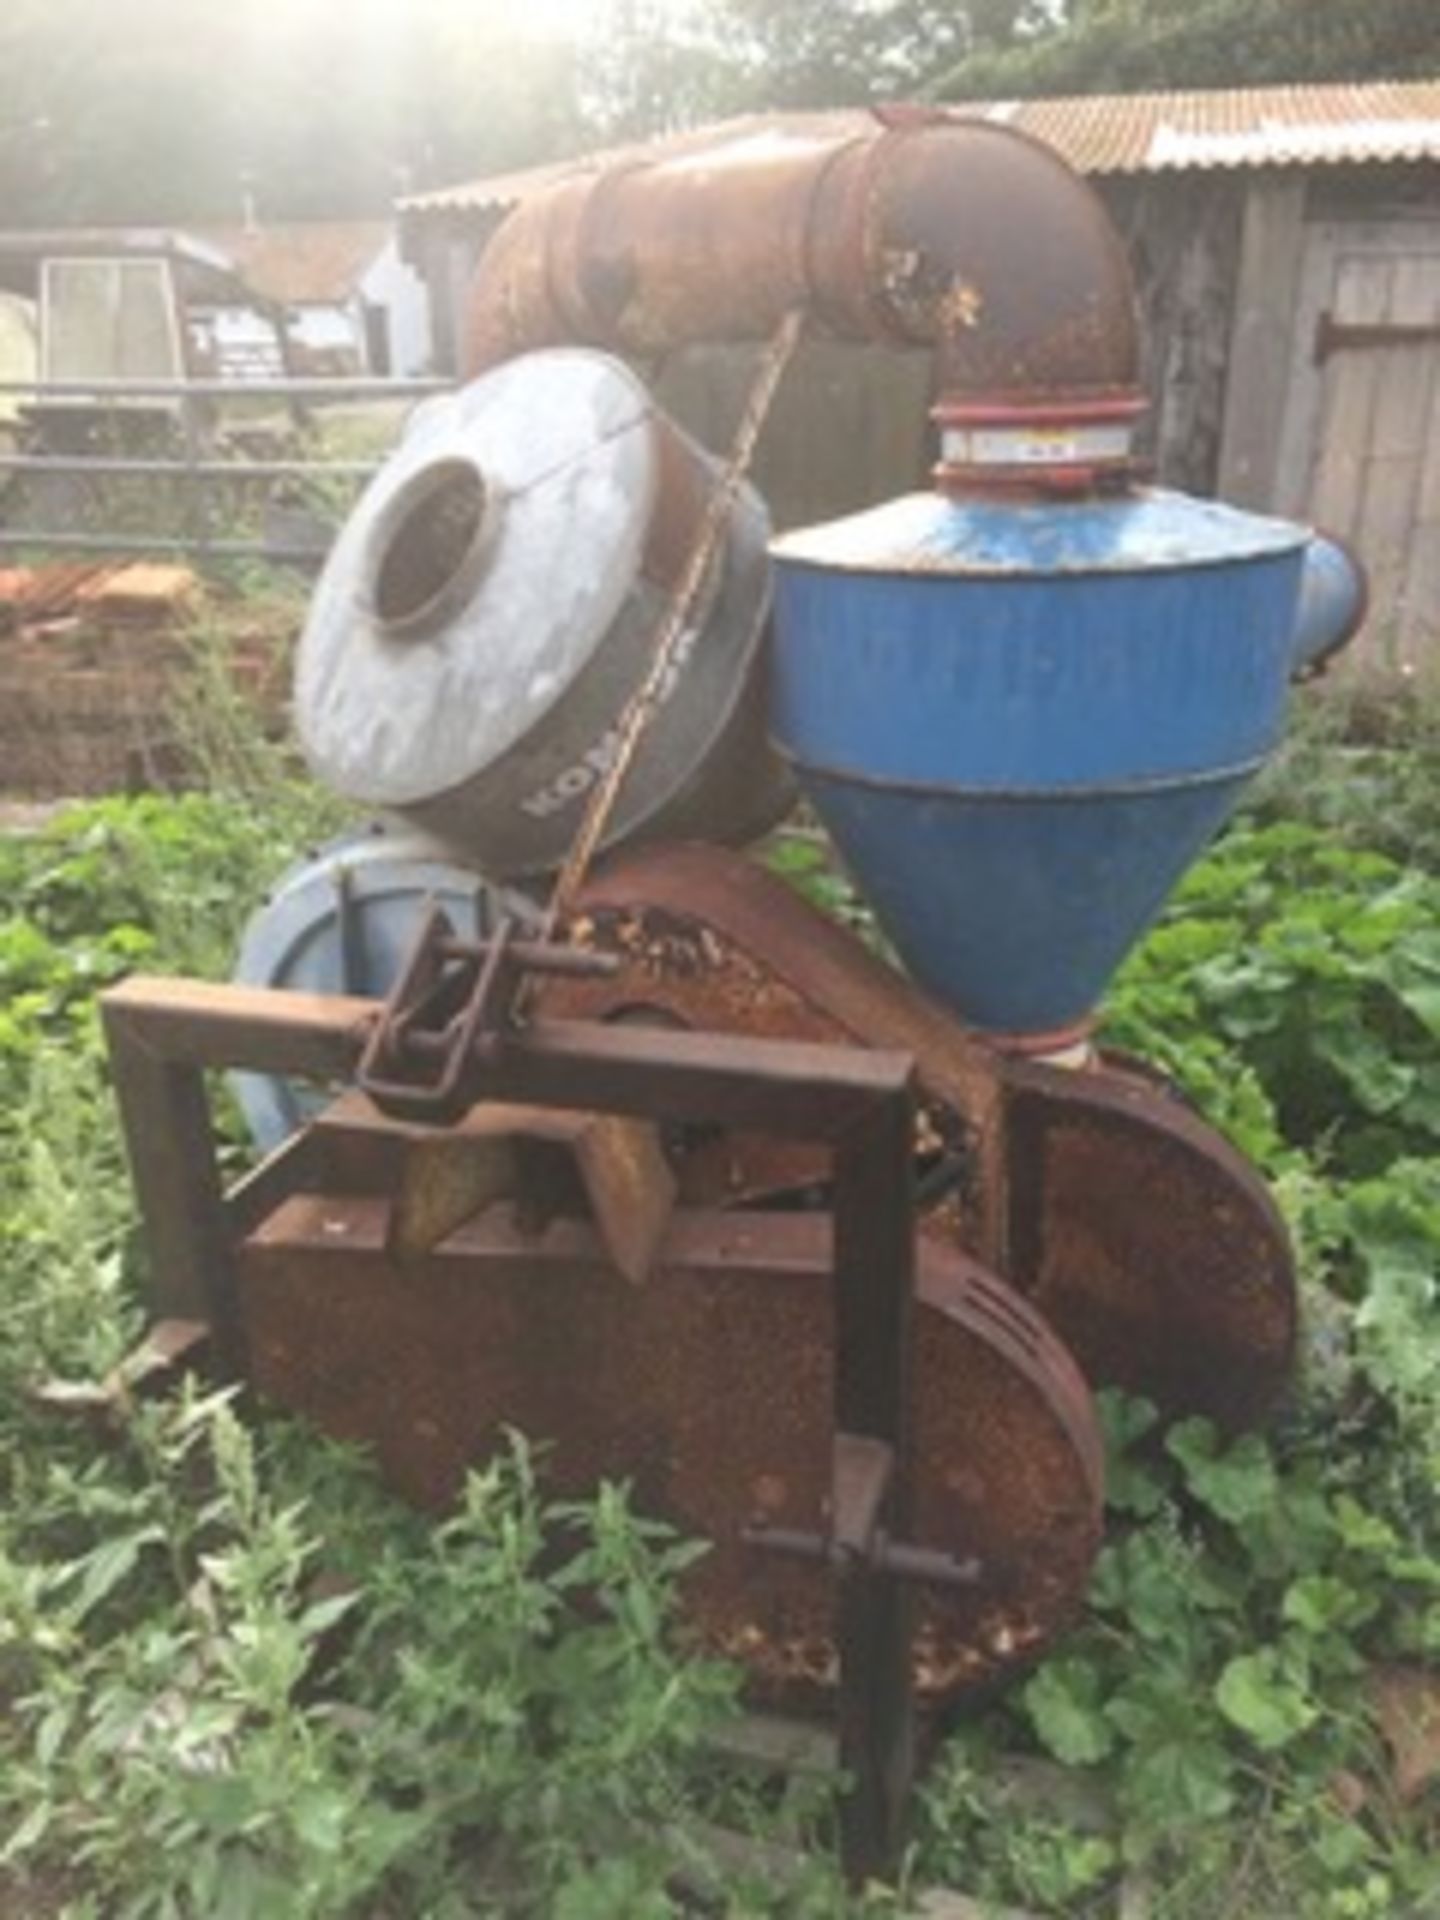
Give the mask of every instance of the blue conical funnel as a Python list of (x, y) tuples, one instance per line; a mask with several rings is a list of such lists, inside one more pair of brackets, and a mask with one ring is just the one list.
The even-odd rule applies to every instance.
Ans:
[(774, 713), (778, 738), (882, 926), (913, 975), (971, 1026), (993, 1034), (1051, 1035), (1080, 1023), (1279, 737), (1290, 670), (1305, 529), (1157, 490), (1075, 503), (974, 501), (924, 494), (778, 541)]

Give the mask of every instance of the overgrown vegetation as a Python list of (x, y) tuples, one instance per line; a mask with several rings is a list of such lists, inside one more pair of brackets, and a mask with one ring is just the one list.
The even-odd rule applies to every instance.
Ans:
[[(717, 1776), (706, 1737), (734, 1708), (734, 1677), (677, 1649), (668, 1629), (671, 1588), (691, 1549), (634, 1515), (620, 1489), (559, 1509), (544, 1495), (543, 1454), (523, 1444), (472, 1478), (462, 1509), (438, 1531), (385, 1497), (363, 1462), (282, 1421), (243, 1424), (222, 1396), (127, 1409), (111, 1431), (75, 1430), (31, 1403), (38, 1378), (98, 1376), (139, 1333), (137, 1250), (93, 1009), (94, 988), (137, 964), (223, 974), (239, 922), (287, 856), (329, 829), (329, 808), (291, 780), (283, 758), (235, 726), (210, 740), (211, 794), (98, 803), (0, 851), (0, 1277), (0, 1910), (38, 1916), (535, 1916), (604, 1920), (686, 1913), (839, 1915), (847, 1904), (823, 1863), (793, 1881), (723, 1874), (693, 1816), (721, 1812), (764, 1833), (825, 1837), (824, 1803), (778, 1806)], [(1023, 1688), (955, 1732), (926, 1788), (910, 1874), (1053, 1915), (1111, 1914), (1121, 1873), (1141, 1877), (1165, 1920), (1414, 1920), (1440, 1909), (1436, 1787), (1403, 1799), (1374, 1688), (1440, 1662), (1440, 1364), (1435, 1287), (1440, 1238), (1440, 835), (1428, 823), (1424, 736), (1412, 736), (1357, 781), (1323, 771), (1353, 749), (1315, 738), (1189, 881), (1112, 996), (1109, 1035), (1166, 1066), (1272, 1177), (1303, 1250), (1308, 1330), (1304, 1380), (1277, 1430), (1225, 1444), (1201, 1421), (1161, 1432), (1146, 1407), (1107, 1396), (1112, 1524), (1083, 1623)], [(1095, 1787), (1100, 1818), (1071, 1819), (1066, 1798), (1016, 1809), (999, 1753), (1049, 1754)], [(1405, 862), (1366, 845), (1406, 808)]]
[[(697, 1549), (631, 1512), (623, 1490), (603, 1487), (583, 1506), (551, 1503), (526, 1442), (470, 1480), (462, 1510), (438, 1531), (383, 1494), (367, 1464), (275, 1419), (243, 1426), (223, 1395), (126, 1408), (115, 1432), (79, 1432), (32, 1404), (37, 1381), (101, 1376), (142, 1334), (133, 1214), (107, 1087), (93, 997), (98, 986), (140, 965), (224, 976), (240, 922), (284, 863), (334, 825), (331, 803), (293, 782), (283, 756), (241, 725), (216, 725), (213, 703), (202, 753), (216, 786), (210, 793), (87, 804), (35, 836), (0, 841), (0, 884), (14, 911), (0, 923), (0, 1316), (0, 1913), (204, 1917), (535, 1915), (570, 1920), (644, 1920), (682, 1911), (676, 1877), (714, 1904), (721, 1874), (693, 1819), (722, 1805), (729, 1824), (759, 1821), (761, 1810), (718, 1769), (701, 1739), (734, 1712), (735, 1675), (677, 1652), (670, 1639), (673, 1578)], [(783, 1886), (726, 1884), (736, 1913), (834, 1913), (840, 1898), (823, 1843), (826, 1809), (791, 1808), (783, 1819), (822, 1836), (816, 1862)]]

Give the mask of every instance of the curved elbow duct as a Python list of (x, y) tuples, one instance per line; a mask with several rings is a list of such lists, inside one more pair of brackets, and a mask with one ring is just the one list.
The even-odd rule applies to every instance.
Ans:
[(940, 422), (968, 433), (1000, 422), (1126, 420), (1139, 409), (1138, 327), (1132, 283), (1120, 242), (1097, 196), (1051, 149), (1004, 126), (903, 111), (880, 117), (860, 135), (817, 134), (786, 126), (736, 135), (701, 150), (637, 161), (563, 180), (511, 213), (480, 263), (468, 302), (465, 371), (471, 376), (517, 353), (561, 342), (590, 344), (629, 356), (650, 356), (694, 343), (763, 339), (797, 306), (818, 331), (841, 340), (935, 347)]
[(1369, 594), (1367, 570), (1357, 553), (1340, 538), (1318, 531), (1312, 535), (1304, 555), (1292, 648), (1292, 675), (1301, 680), (1322, 673), (1332, 658), (1354, 638), (1365, 621)]

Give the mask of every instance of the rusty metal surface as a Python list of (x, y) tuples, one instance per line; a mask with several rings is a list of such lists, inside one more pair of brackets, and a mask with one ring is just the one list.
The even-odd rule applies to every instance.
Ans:
[(824, 196), (836, 207), (857, 204), (867, 296), (892, 338), (937, 344), (936, 388), (942, 399), (1101, 392), (1138, 386), (1138, 331), (1134, 296), (1124, 249), (1103, 205), (1052, 150), (1022, 136), (989, 138), (997, 129), (945, 122), (905, 127), (877, 141), (863, 158), (849, 148), (826, 181), (814, 220), (817, 234), (830, 226)]
[[(1127, 1386), (1173, 1414), (1204, 1413), (1233, 1426), (1257, 1420), (1273, 1407), (1291, 1373), (1298, 1312), (1293, 1261), (1283, 1224), (1254, 1169), (1140, 1063), (1118, 1061), (1090, 1072), (1045, 1067), (984, 1048), (839, 926), (755, 866), (715, 850), (692, 846), (633, 856), (597, 874), (586, 895), (575, 936), (622, 957), (622, 971), (610, 981), (546, 983), (546, 1010), (599, 1018), (664, 1019), (723, 1031), (900, 1045), (914, 1052), (923, 1095), (921, 1149), (958, 1151), (966, 1169), (959, 1190), (924, 1212), (921, 1231), (976, 1251), (1033, 1300), (1075, 1354), (1091, 1384)], [(813, 1187), (824, 1177), (819, 1157), (806, 1146), (726, 1133), (696, 1142), (678, 1167), (682, 1194), (694, 1204), (755, 1200)]]
[[(740, 965), (748, 953), (751, 965), (733, 983), (717, 976), (712, 983), (717, 1031), (726, 1031), (738, 1008), (745, 1008), (746, 1031), (786, 1033), (794, 1004), (780, 994), (773, 1015), (762, 1007), (755, 1027), (755, 989), (762, 974), (810, 1006), (818, 1024), (872, 1044), (914, 1051), (920, 1072), (965, 1110), (984, 1110), (994, 1073), (990, 1052), (911, 986), (846, 928), (809, 905), (795, 890), (754, 862), (716, 847), (696, 844), (660, 848), (610, 862), (594, 873), (582, 897), (572, 935), (582, 946), (593, 932), (595, 917), (610, 910), (651, 909), (675, 917), (674, 946), (662, 942), (654, 954), (626, 943), (624, 958), (641, 961), (643, 976), (661, 990), (673, 978), (699, 977), (721, 957), (720, 940), (731, 943)], [(559, 997), (579, 981), (547, 982), (536, 1005), (577, 1018), (587, 1002)], [(612, 993), (637, 977), (629, 966), (604, 987)]]
[[(974, 1189), (927, 1212), (923, 1230), (978, 1249), (1039, 1304), (1078, 1353), (1091, 1382), (1135, 1387), (1171, 1413), (1205, 1412), (1234, 1425), (1261, 1416), (1284, 1390), (1298, 1321), (1293, 1264), (1282, 1222), (1249, 1164), (1161, 1089), (1144, 1087), (1131, 1074), (1076, 1074), (993, 1057), (914, 995), (859, 944), (771, 879), (718, 850), (693, 848), (636, 857), (600, 873), (590, 887), (593, 938), (605, 912), (651, 897), (684, 926), (677, 951), (633, 955), (615, 983), (563, 983), (564, 1010), (692, 1023), (697, 1009), (717, 1029), (816, 1039), (886, 1037), (915, 1053), (923, 1092), (969, 1118), (962, 1132)], [(151, 1253), (152, 1299), (158, 1312), (208, 1319), (223, 1332), (230, 1291), (228, 1247), (213, 1225), (219, 1190), (196, 1143), (208, 1125), (198, 1067), (240, 1065), (342, 1078), (353, 1070), (377, 1002), (133, 978), (103, 996), (119, 1095)], [(823, 1163), (803, 1139), (761, 1144), (736, 1131), (713, 1135), (680, 1170), (682, 1198), (715, 1202), (808, 1186), (823, 1176)], [(528, 1040), (561, 1100), (575, 1104), (562, 1021)], [(768, 965), (767, 935), (788, 967), (809, 953), (811, 1001)], [(782, 1132), (791, 1116), (782, 1096), (768, 1116)], [(377, 1180), (390, 1150), (374, 1146)], [(700, 888), (706, 913), (685, 910)], [(730, 968), (730, 943), (750, 942)], [(984, 1217), (998, 1195), (1004, 1217)]]
[[(519, 1030), (485, 1023), (473, 1093), (681, 1125), (677, 1139), (777, 1130), (796, 1146), (828, 1142), (827, 1214), (668, 1212), (652, 1285), (629, 1285), (601, 1235), (581, 1219), (535, 1220), (494, 1205), (430, 1251), (428, 1230), (393, 1255), (393, 1198), (424, 1128), (383, 1119), (354, 1095), (221, 1210), (200, 1068), (209, 1064), (352, 1070), (375, 1020), (368, 1003), (136, 981), (106, 997), (131, 1158), (167, 1295), (203, 1299), (222, 1366), (340, 1436), (368, 1440), (402, 1492), (441, 1505), (509, 1424), (552, 1438), (560, 1486), (579, 1493), (604, 1472), (631, 1478), (643, 1503), (714, 1546), (687, 1581), (687, 1619), (702, 1644), (745, 1662), (761, 1692), (785, 1702), (835, 1695), (851, 1790), (842, 1824), (852, 1874), (894, 1859), (911, 1752), (911, 1695), (943, 1701), (1000, 1679), (1042, 1652), (1082, 1596), (1100, 1530), (1101, 1448), (1085, 1381), (1041, 1311), (1062, 1328), (1095, 1378), (1117, 1378), (1166, 1404), (1240, 1423), (1268, 1405), (1289, 1364), (1294, 1296), (1283, 1231), (1253, 1173), (1169, 1095), (1128, 1071), (1067, 1072), (996, 1056), (964, 1035), (838, 929), (744, 864), (694, 850), (633, 863), (616, 897), (647, 902), (649, 865), (668, 873), (667, 907), (589, 905), (573, 932), (592, 949), (608, 912), (620, 969), (549, 978), (540, 996), (611, 994), (608, 1025), (542, 1016)], [(974, 1194), (955, 1187), (927, 1217), (911, 1296), (915, 1055), (921, 1056), (941, 1149), (964, 1154), (1019, 1294), (957, 1249), (973, 1231)], [(739, 1024), (732, 1033), (684, 1031), (697, 994)], [(886, 1467), (856, 1503), (856, 1450)], [(748, 1031), (757, 986), (767, 990), (769, 1040)], [(815, 1044), (850, 1032), (886, 1050)]]
[[(739, 1534), (749, 1524), (825, 1530), (831, 1495), (833, 1317), (828, 1286), (831, 1228), (823, 1215), (677, 1214), (653, 1284), (637, 1291), (615, 1274), (596, 1235), (572, 1220), (529, 1236), (499, 1207), (402, 1272), (385, 1254), (388, 1209), (382, 1198), (294, 1196), (251, 1236), (242, 1252), (244, 1316), (258, 1387), (338, 1436), (373, 1441), (385, 1472), (407, 1498), (438, 1508), (453, 1496), (466, 1464), (493, 1448), (506, 1421), (552, 1439), (558, 1487), (579, 1493), (604, 1471), (631, 1477), (646, 1508), (717, 1544), (688, 1580), (688, 1614), (704, 1644), (744, 1661), (767, 1692), (799, 1700), (834, 1687), (836, 1659), (825, 1572), (746, 1549)], [(1036, 1314), (971, 1262), (932, 1244), (921, 1248), (913, 1391), (916, 1542), (982, 1561), (976, 1587), (919, 1593), (915, 1667), (922, 1693), (934, 1699), (992, 1681), (1038, 1654), (1079, 1603), (1100, 1528), (1100, 1446), (1083, 1382)]]
[(1272, 1410), (1291, 1379), (1297, 1330), (1297, 1291), (1288, 1234), (1267, 1189), (1248, 1162), (1170, 1093), (1119, 1070), (1067, 1072), (1019, 1063), (1009, 1070), (1010, 1277), (1062, 1336), (1092, 1382), (1139, 1391), (1169, 1413), (1202, 1413), (1231, 1428), (1256, 1423)]
[[(843, 927), (811, 907), (788, 886), (750, 861), (711, 846), (663, 847), (610, 863), (591, 877), (570, 929), (573, 940), (619, 957), (622, 971), (608, 982), (546, 981), (536, 997), (536, 1010), (562, 1017), (658, 1021), (715, 1032), (892, 1047), (914, 1053), (922, 1089), (954, 1117), (952, 1127), (978, 1158), (998, 1126), (999, 1089), (992, 1056)], [(682, 1191), (693, 1201), (750, 1198), (814, 1179), (820, 1165), (812, 1149), (732, 1137), (699, 1146), (682, 1169)]]
[[(906, 1550), (912, 1510), (911, 1371), (915, 1248), (911, 1161), (915, 1089), (913, 1059), (905, 1053), (551, 1022), (515, 1030), (513, 999), (487, 990), (511, 946), (498, 938), (467, 957), (478, 963), (475, 991), (459, 996), (461, 1029), (471, 1033), (463, 1068), (476, 1070), (472, 1094), (638, 1119), (773, 1128), (832, 1144), (833, 1238), (807, 1309), (829, 1308), (828, 1394), (823, 1428), (831, 1466), (846, 1434), (882, 1442), (893, 1461), (884, 1517)], [(136, 1185), (158, 1263), (157, 1292), (190, 1292), (209, 1306), (208, 1323), (222, 1373), (254, 1380), (265, 1370), (248, 1349), (249, 1314), (236, 1292), (235, 1226), (221, 1198), (201, 1065), (247, 1066), (277, 1050), (282, 1073), (342, 1046), (371, 1058), (375, 1021), (354, 1022), (350, 1003), (307, 1005), (304, 997), (211, 988), (198, 998), (172, 982), (141, 979), (107, 998), (105, 1012)], [(912, 1606), (899, 1564), (847, 1566), (822, 1612), (833, 1632), (845, 1790), (840, 1807), (841, 1856), (853, 1881), (896, 1867), (913, 1764)], [(511, 1326), (487, 1325), (485, 1358), (509, 1368), (546, 1317), (538, 1307), (533, 1235), (510, 1270), (520, 1286)], [(386, 1328), (371, 1325), (388, 1382), (373, 1419), (397, 1410), (410, 1432), (426, 1434), (432, 1424), (425, 1394), (395, 1400)], [(643, 1456), (644, 1436), (622, 1425), (619, 1455), (587, 1456), (586, 1483), (611, 1459), (618, 1473)], [(713, 1381), (703, 1353), (692, 1352), (682, 1382), (690, 1406), (711, 1402)], [(431, 1291), (417, 1280), (425, 1254), (398, 1262), (386, 1251), (383, 1264), (414, 1302)], [(423, 1330), (421, 1365), (452, 1346), (451, 1312)], [(336, 1347), (311, 1328), (307, 1358), (333, 1380)], [(436, 1417), (471, 1406), (475, 1381), (452, 1379)], [(580, 1405), (593, 1355), (571, 1357), (570, 1397)], [(607, 1260), (603, 1272), (638, 1303), (669, 1290), (628, 1286)], [(655, 1377), (675, 1355), (667, 1344), (644, 1357)], [(365, 1323), (348, 1286), (341, 1305), (345, 1325)], [(476, 1297), (487, 1312), (505, 1297), (487, 1284)], [(344, 1224), (326, 1218), (324, 1237), (345, 1241)], [(582, 1288), (584, 1306), (614, 1290)], [(417, 942), (415, 972), (435, 942)], [(249, 1217), (259, 1193), (252, 1186), (240, 1210)], [(527, 1424), (534, 1407), (522, 1400), (514, 1416)], [(444, 1058), (448, 1002), (436, 1041)], [(292, 1002), (270, 1018), (264, 1001)], [(577, 963), (593, 973), (594, 956), (581, 953)], [(340, 1250), (349, 1280), (353, 1248)]]
[[(384, 1005), (369, 999), (135, 975), (102, 993), (100, 1002), (131, 1171), (147, 1236), (149, 1304), (158, 1315), (206, 1320), (214, 1332), (222, 1374), (245, 1371), (233, 1311), (232, 1235), (222, 1198), (203, 1070), (225, 1068), (292, 1074), (341, 1083), (352, 1079)], [(745, 1127), (762, 1111), (767, 1128), (798, 1139), (832, 1138), (911, 1080), (911, 1060), (895, 1052), (849, 1053), (802, 1043), (753, 1043), (690, 1033), (661, 1034), (543, 1020), (506, 1037), (487, 1064), (485, 1096), (560, 1107), (583, 1106), (659, 1121), (687, 1119), (715, 1127)], [(301, 1179), (309, 1149), (302, 1146), (260, 1169), (241, 1206), (251, 1218), (292, 1178)]]
[(610, 1115), (490, 1103), (475, 1108), (457, 1125), (442, 1129), (414, 1129), (402, 1148), (391, 1220), (390, 1251), (402, 1262), (430, 1251), (469, 1219), (501, 1198), (513, 1201), (526, 1219), (541, 1222), (561, 1204), (583, 1200), (616, 1269), (635, 1285), (648, 1280), (675, 1201), (675, 1183), (653, 1123)]
[(521, 920), (504, 913), (484, 939), (460, 939), (445, 910), (432, 901), (416, 932), (412, 947), (368, 1038), (356, 1074), (357, 1085), (381, 1107), (402, 1117), (435, 1122), (456, 1121), (473, 1105), (485, 1066), (515, 1029), (526, 983), (533, 977), (551, 974), (589, 976), (614, 972), (614, 963), (602, 956), (562, 945), (524, 940)]
[(235, 984), (135, 974), (104, 990), (99, 997), (107, 1041), (128, 1060), (145, 1058), (200, 1068), (244, 1067), (259, 1072), (291, 1073), (323, 1080), (349, 1079), (383, 1003), (372, 998), (240, 986)]
[(1135, 388), (1139, 379), (1134, 294), (1120, 242), (1097, 198), (1051, 149), (1003, 127), (922, 112), (868, 120), (859, 131), (719, 141), (713, 151), (659, 152), (560, 180), (515, 210), (484, 254), (468, 302), (464, 364), (469, 375), (532, 347), (582, 340), (638, 356), (699, 342), (769, 338), (787, 312), (798, 308), (838, 338), (937, 344), (941, 392), (951, 396), (1075, 395)]

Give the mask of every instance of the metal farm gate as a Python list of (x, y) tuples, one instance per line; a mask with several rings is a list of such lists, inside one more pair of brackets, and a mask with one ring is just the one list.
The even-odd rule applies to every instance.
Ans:
[[(191, 555), (200, 558), (259, 558), (304, 566), (319, 563), (356, 490), (376, 470), (376, 461), (312, 457), (241, 418), (227, 421), (225, 412), (266, 402), (295, 420), (317, 409), (355, 403), (414, 402), (452, 388), (448, 380), (317, 377), (254, 379), (0, 381), (0, 396), (15, 396), (22, 427), (17, 450), (0, 449), (0, 551)], [(239, 535), (231, 529), (241, 501), (247, 505)]]

